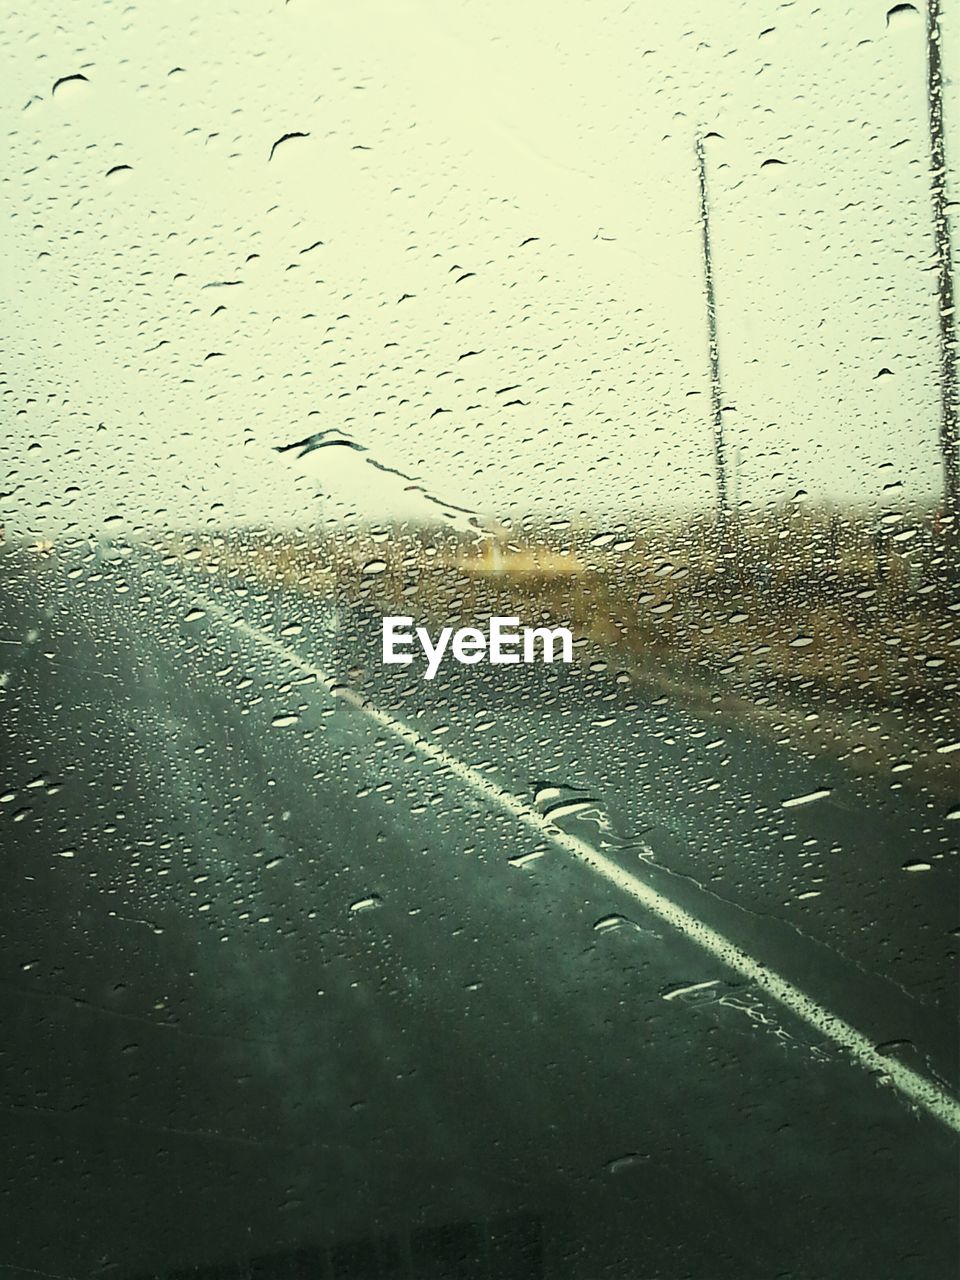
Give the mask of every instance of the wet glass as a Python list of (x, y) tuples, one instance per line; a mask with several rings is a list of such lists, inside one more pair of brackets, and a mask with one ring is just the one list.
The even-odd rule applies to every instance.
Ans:
[(684, 6), (358, 0), (61, 7), (44, 0), (5, 15), (4, 479), (0, 509), (0, 708), (4, 711), (0, 1271), (27, 1277), (573, 1280), (941, 1280), (957, 1269), (957, 841), (960, 836), (960, 481), (953, 269), (960, 26), (939, 2), (693, 0)]

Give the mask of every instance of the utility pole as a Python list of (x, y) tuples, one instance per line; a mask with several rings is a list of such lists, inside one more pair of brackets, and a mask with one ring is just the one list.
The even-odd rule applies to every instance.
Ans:
[(710, 233), (704, 145), (703, 134), (697, 136), (696, 146), (699, 177), (700, 205), (707, 313), (712, 423), (713, 427), (717, 481), (717, 524), (721, 542), (725, 540), (729, 514), (726, 457), (722, 408), (717, 322)]
[(939, 439), (944, 471), (943, 515), (952, 519), (952, 537), (960, 533), (960, 426), (958, 422), (958, 399), (957, 360), (950, 228), (947, 209), (945, 144), (944, 139), (942, 56), (940, 22), (940, 0), (927, 0), (927, 95), (931, 156), (931, 189), (937, 262), (940, 360), (940, 412)]

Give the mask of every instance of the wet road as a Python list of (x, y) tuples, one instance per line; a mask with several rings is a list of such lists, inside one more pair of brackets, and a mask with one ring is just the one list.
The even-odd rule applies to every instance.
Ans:
[[(754, 1277), (943, 1277), (953, 1274), (956, 1244), (955, 971), (956, 881), (946, 805), (652, 701), (608, 671), (448, 668), (429, 686), (413, 670), (378, 668), (370, 622), (342, 616), (336, 631), (328, 606), (223, 588), (137, 558), (101, 571), (5, 555), (0, 613), (5, 726), (2, 1100), (5, 1132), (0, 1270), (12, 1276), (324, 1275), (615, 1277), (714, 1280)], [(567, 798), (583, 806), (550, 823), (544, 809)], [(785, 808), (782, 804), (821, 789), (824, 800)]]

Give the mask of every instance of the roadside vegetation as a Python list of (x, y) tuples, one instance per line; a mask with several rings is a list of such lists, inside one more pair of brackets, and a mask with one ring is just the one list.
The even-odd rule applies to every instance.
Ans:
[(956, 756), (949, 749), (960, 737), (960, 589), (949, 533), (930, 512), (888, 514), (817, 509), (797, 502), (785, 509), (739, 517), (722, 539), (708, 519), (615, 522), (604, 528), (577, 527), (562, 518), (466, 534), (439, 527), (370, 527), (345, 531), (235, 531), (168, 544), (171, 554), (189, 557), (217, 576), (306, 595), (328, 597), (383, 613), (411, 615), (432, 625), (462, 626), (496, 614), (571, 626), (585, 661), (601, 662), (639, 683), (759, 720), (816, 750), (828, 745), (875, 771), (880, 761), (896, 777), (917, 769), (940, 790), (957, 789)]

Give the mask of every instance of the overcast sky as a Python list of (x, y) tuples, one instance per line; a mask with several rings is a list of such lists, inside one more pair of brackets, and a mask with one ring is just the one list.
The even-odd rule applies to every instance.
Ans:
[[(8, 533), (90, 532), (117, 515), (125, 526), (264, 520), (283, 523), (442, 512), (430, 497), (501, 519), (535, 509), (575, 515), (711, 502), (714, 482), (695, 146), (698, 128), (721, 134), (707, 143), (724, 398), (736, 497), (760, 505), (806, 490), (815, 499), (904, 503), (932, 495), (940, 485), (934, 249), (930, 212), (923, 19), (881, 0), (676, 0), (353, 0), (346, 4), (274, 0), (79, 4), (25, 2), (5, 23), (4, 303), (5, 349), (4, 515)], [(302, 462), (273, 448), (332, 427), (368, 452), (326, 447)], [(947, 73), (960, 57), (956, 32), (944, 22)], [(947, 89), (948, 151), (958, 111)], [(370, 465), (369, 459), (413, 477), (420, 488)]]

